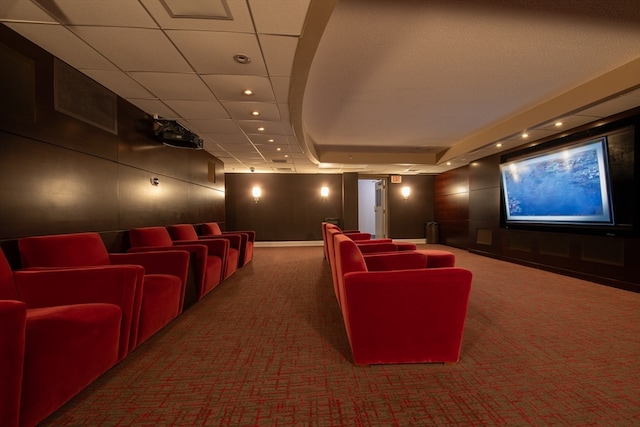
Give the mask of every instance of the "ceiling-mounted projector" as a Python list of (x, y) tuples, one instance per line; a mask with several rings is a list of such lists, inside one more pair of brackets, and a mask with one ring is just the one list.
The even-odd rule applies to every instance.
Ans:
[(165, 120), (157, 117), (153, 117), (153, 134), (156, 139), (165, 145), (178, 148), (201, 149), (203, 148), (203, 140), (197, 135), (191, 132), (174, 120)]

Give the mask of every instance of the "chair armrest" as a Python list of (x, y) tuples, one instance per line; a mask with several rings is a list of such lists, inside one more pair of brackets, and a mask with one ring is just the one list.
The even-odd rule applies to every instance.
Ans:
[(156, 250), (155, 247), (153, 251), (140, 252), (134, 251), (126, 253), (110, 253), (109, 256), (112, 264), (132, 264), (144, 266), (145, 274), (165, 274), (178, 276), (185, 285), (189, 266), (189, 251), (185, 248), (184, 250), (176, 248), (172, 250), (162, 249)]
[[(362, 240), (358, 240), (355, 242), (359, 245), (373, 244), (386, 243), (393, 243), (393, 240), (389, 238), (383, 238), (379, 239)], [(351, 236), (346, 236), (349, 237)]]
[(20, 411), (20, 391), (22, 386), (25, 351), (26, 321), (27, 306), (22, 301), (0, 300), (0, 380), (0, 417), (0, 425), (7, 426), (18, 426)]
[(458, 268), (433, 269), (375, 272), (353, 272), (345, 274), (341, 296), (342, 310), (355, 364), (368, 364), (389, 361), (396, 363), (423, 361), (456, 362), (459, 358), (472, 278), (471, 272)]
[(343, 309), (348, 311), (349, 315), (362, 316), (373, 322), (369, 327), (391, 328), (387, 332), (394, 333), (393, 325), (398, 326), (394, 318), (408, 319), (422, 317), (418, 313), (429, 312), (428, 318), (440, 319), (436, 324), (444, 327), (442, 319), (454, 318), (456, 313), (465, 314), (471, 287), (472, 273), (465, 269), (453, 267), (435, 269), (399, 270), (370, 272), (350, 272), (343, 276)]
[(202, 246), (206, 247), (207, 251), (207, 256), (216, 256), (220, 258), (225, 259), (227, 255), (229, 246), (229, 241), (226, 239), (204, 239), (196, 241), (174, 241), (174, 248), (180, 248), (196, 246)]
[(408, 251), (404, 252), (376, 253), (363, 255), (368, 271), (408, 270), (415, 269), (422, 269), (426, 268), (427, 262), (427, 257), (424, 253)]
[(345, 233), (343, 232), (346, 236), (355, 241), (365, 240), (369, 240), (371, 239), (371, 235), (370, 233), (358, 232), (353, 232)]
[[(217, 240), (227, 240), (229, 243), (228, 247), (240, 251), (243, 243), (243, 236), (238, 234), (230, 234), (228, 235), (222, 235), (200, 236), (198, 242), (198, 243), (202, 243)], [(246, 235), (244, 239), (246, 242)], [(219, 248), (216, 250), (220, 250)]]
[(356, 244), (361, 253), (366, 254), (386, 252), (397, 252), (397, 247), (394, 243), (386, 242), (387, 243), (382, 243), (360, 244)]

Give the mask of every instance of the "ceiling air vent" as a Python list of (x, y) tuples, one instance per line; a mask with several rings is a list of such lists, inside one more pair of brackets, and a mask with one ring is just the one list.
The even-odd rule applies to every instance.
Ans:
[(287, 162), (287, 160), (283, 159), (271, 159), (272, 163), (281, 164), (286, 164)]

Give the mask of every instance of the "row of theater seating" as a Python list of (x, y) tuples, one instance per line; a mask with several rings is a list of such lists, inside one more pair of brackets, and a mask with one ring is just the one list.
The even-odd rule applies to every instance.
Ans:
[(182, 224), (166, 227), (148, 227), (129, 230), (130, 248), (127, 253), (109, 253), (99, 233), (80, 233), (20, 238), (18, 242), (22, 268), (12, 269), (4, 254), (0, 250), (0, 426), (7, 427), (36, 425), (178, 316), (186, 307), (187, 288), (191, 286), (197, 301), (253, 258), (254, 231), (223, 233), (215, 222), (199, 225), (200, 235), (193, 224)]
[(448, 251), (428, 249), (418, 250), (414, 243), (394, 242), (390, 239), (370, 239), (370, 235), (356, 231), (341, 231), (336, 225), (324, 222), (322, 226), (325, 256), (331, 267), (334, 291), (342, 316), (355, 365), (440, 362), (454, 363), (459, 361), (464, 327), (473, 274), (465, 269), (455, 267), (455, 255)]

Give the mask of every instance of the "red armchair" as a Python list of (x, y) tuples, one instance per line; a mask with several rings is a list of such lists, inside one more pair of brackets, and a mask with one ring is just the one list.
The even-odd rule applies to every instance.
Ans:
[(335, 254), (342, 313), (355, 365), (399, 363), (456, 362), (459, 358), (472, 278), (471, 272), (460, 268), (447, 268), (377, 271), (369, 271), (364, 257), (352, 240), (340, 234), (335, 236)]
[[(12, 272), (4, 255), (0, 252), (0, 425), (9, 427), (33, 426), (40, 422), (114, 365), (119, 360), (122, 347), (122, 333), (129, 337), (125, 319), (130, 320), (135, 291), (135, 280), (129, 280), (130, 273), (137, 274), (135, 270), (127, 267), (26, 271)], [(92, 288), (95, 293), (85, 291)]]
[(131, 334), (129, 348), (133, 349), (169, 323), (181, 312), (184, 296), (188, 269), (189, 253), (181, 250), (122, 254), (109, 254), (99, 234), (91, 232), (87, 233), (65, 234), (21, 238), (18, 242), (23, 268), (61, 268), (91, 266), (124, 265), (135, 265), (142, 266), (145, 272), (138, 277), (135, 307), (139, 307), (139, 319), (136, 332)]
[(238, 268), (242, 242), (242, 236), (238, 235), (210, 236), (198, 236), (193, 225), (189, 224), (178, 224), (166, 227), (169, 234), (174, 243), (183, 244), (200, 243), (204, 240), (222, 239), (228, 241), (229, 245), (224, 266), (223, 281), (236, 272)]
[(200, 235), (204, 237), (217, 236), (224, 236), (237, 234), (241, 236), (241, 244), (239, 256), (239, 262), (238, 267), (240, 268), (252, 260), (256, 235), (255, 231), (248, 230), (242, 231), (222, 231), (216, 222), (210, 222), (208, 223), (204, 223), (200, 225)]
[(195, 270), (197, 286), (197, 299), (199, 300), (221, 283), (224, 278), (224, 269), (229, 245), (228, 241), (174, 242), (165, 227), (142, 227), (128, 230), (131, 247), (130, 252), (157, 250), (187, 250), (195, 255)]

